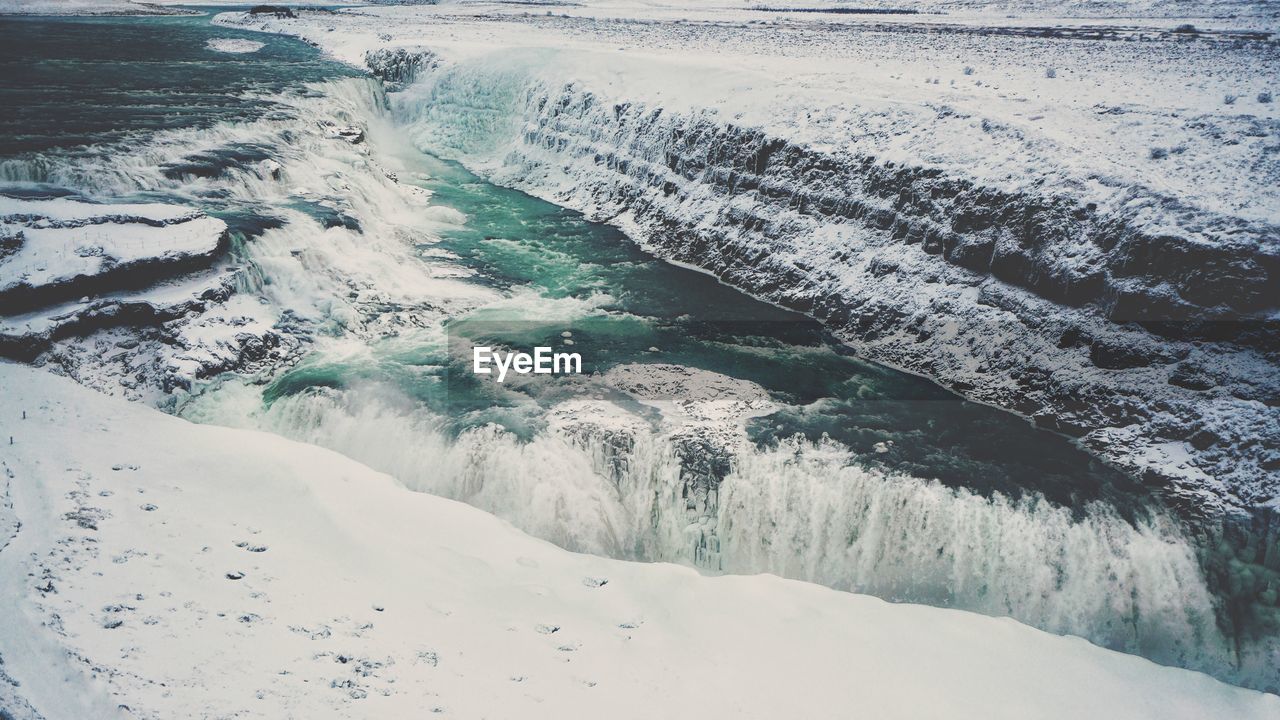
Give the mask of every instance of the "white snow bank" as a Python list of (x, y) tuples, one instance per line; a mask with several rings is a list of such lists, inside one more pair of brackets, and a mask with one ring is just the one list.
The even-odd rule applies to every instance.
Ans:
[[(339, 59), (363, 67), (367, 51), (383, 48), (429, 49), (436, 57), (489, 84), (495, 92), (443, 110), (492, 123), (504, 99), (492, 76), (504, 77), (517, 97), (535, 80), (552, 89), (570, 83), (606, 102), (640, 104), (670, 112), (712, 111), (722, 120), (812, 147), (870, 155), (884, 160), (930, 167), (1015, 192), (1062, 186), (1105, 208), (1132, 199), (1122, 191), (1133, 185), (1176, 196), (1201, 209), (1275, 223), (1279, 215), (1273, 168), (1257, 165), (1280, 105), (1255, 101), (1258, 93), (1275, 90), (1264, 47), (1185, 39), (1169, 32), (1177, 21), (1111, 25), (1116, 40), (1092, 40), (1090, 22), (1059, 16), (1046, 29), (1080, 39), (1051, 42), (1026, 30), (1036, 25), (986, 15), (966, 23), (944, 16), (884, 16), (760, 12), (746, 9), (711, 9), (697, 5), (656, 7), (589, 3), (544, 14), (519, 5), (477, 3), (364, 8), (333, 14), (304, 14), (295, 19), (224, 14), (215, 22), (295, 34), (315, 43)], [(431, 88), (435, 101), (469, 79), (460, 73), (447, 87)], [(1230, 28), (1235, 21), (1220, 19), (1200, 30)], [(1177, 150), (1173, 156), (1152, 158), (1151, 149)], [(488, 147), (500, 158), (506, 146)], [(437, 150), (450, 139), (436, 137)]]
[(878, 600), (769, 576), (707, 578), (683, 567), (619, 562), (564, 552), (469, 506), (402, 489), (389, 478), (341, 456), (266, 434), (194, 425), (143, 407), (98, 395), (60, 377), (0, 363), (0, 389), (5, 399), (0, 435), (15, 439), (3, 447), (4, 481), (13, 507), (0, 501), (0, 514), (15, 515), (22, 525), (0, 556), (0, 653), (20, 692), (48, 719), (129, 716), (408, 717), (437, 709), (455, 717), (717, 717), (1268, 718), (1280, 713), (1280, 699), (1027, 628), (1012, 621)]
[(118, 218), (131, 218), (148, 220), (158, 224), (166, 224), (194, 219), (203, 216), (199, 210), (183, 206), (160, 203), (127, 203), (105, 204), (91, 203), (69, 198), (24, 199), (0, 195), (0, 221), (15, 222), (25, 218), (37, 223), (40, 219), (53, 223), (67, 223), (71, 222), (92, 223), (108, 222)]
[(158, 6), (151, 3), (134, 2), (127, 0), (0, 0), (0, 15), (10, 14), (27, 15), (161, 15), (184, 14), (182, 11)]

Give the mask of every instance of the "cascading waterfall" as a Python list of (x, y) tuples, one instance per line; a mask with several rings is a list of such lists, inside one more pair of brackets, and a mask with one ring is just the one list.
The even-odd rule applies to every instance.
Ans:
[(1085, 636), (1102, 645), (1181, 664), (1215, 667), (1228, 662), (1229, 652), (1215, 625), (1213, 604), (1191, 546), (1179, 536), (1177, 526), (1158, 515), (1131, 525), (1103, 506), (1087, 507), (1082, 518), (1033, 496), (1014, 501), (999, 495), (987, 498), (913, 477), (890, 476), (853, 465), (847, 451), (835, 444), (788, 441), (769, 451), (742, 454), (724, 483), (719, 520), (727, 570), (766, 571), (892, 599), (963, 608), (997, 616), (1008, 615), (1050, 631)]
[(452, 438), (443, 428), (443, 419), (407, 402), (393, 400), (385, 388), (361, 387), (347, 390), (313, 389), (261, 405), (250, 388), (241, 401), (218, 407), (236, 393), (224, 388), (211, 405), (194, 405), (185, 415), (195, 420), (249, 425), (336, 450), (395, 476), (411, 488), (464, 501), (504, 518), (523, 530), (574, 550), (647, 561), (676, 561), (734, 573), (768, 572), (895, 600), (959, 608), (1016, 619), (1050, 631), (1083, 636), (1099, 644), (1179, 665), (1220, 672), (1231, 665), (1231, 649), (1215, 624), (1214, 605), (1192, 548), (1172, 522), (1157, 515), (1132, 524), (1100, 505), (1079, 514), (1036, 498), (985, 497), (932, 482), (863, 467), (839, 443), (789, 440), (772, 447), (739, 446), (716, 501), (706, 513), (689, 510), (681, 491), (681, 464), (668, 436), (638, 424), (627, 426), (632, 439), (622, 447), (602, 433), (584, 435), (547, 431), (525, 441), (492, 425), (469, 429)]
[(0, 160), (0, 181), (48, 183), (68, 187), (91, 195), (112, 196), (155, 190), (198, 197), (220, 191), (235, 199), (252, 199), (256, 192), (271, 189), (271, 183), (256, 184), (241, 174), (247, 167), (242, 158), (230, 158), (218, 173), (182, 172), (185, 160), (195, 157), (214, 157), (234, 149), (256, 148), (264, 157), (297, 151), (300, 155), (320, 148), (314, 140), (325, 135), (311, 129), (318, 123), (387, 121), (386, 96), (379, 82), (368, 78), (349, 78), (312, 83), (299, 90), (261, 97), (247, 95), (245, 100), (269, 101), (274, 109), (257, 119), (232, 122), (221, 122), (205, 127), (185, 127), (131, 135), (114, 142), (75, 148), (56, 148), (31, 152)]
[[(696, 561), (732, 572), (771, 572), (894, 599), (960, 607), (995, 615), (1010, 615), (1043, 629), (1084, 636), (1099, 643), (1261, 687), (1275, 688), (1280, 660), (1274, 593), (1247, 589), (1274, 583), (1274, 561), (1259, 560), (1252, 541), (1242, 549), (1208, 550), (1217, 540), (1190, 542), (1185, 527), (1159, 514), (1131, 523), (1101, 503), (1071, 511), (1034, 498), (988, 497), (910, 477), (884, 475), (852, 465), (841, 447), (782, 444), (776, 449), (739, 453), (721, 488), (715, 513), (691, 513), (683, 532), (665, 536), (660, 518), (684, 512), (679, 501), (664, 509), (637, 507), (633, 512), (653, 514), (653, 535), (679, 539), (647, 557)], [(776, 241), (750, 233), (769, 223), (810, 233), (830, 231), (796, 215), (796, 189), (772, 185), (739, 165), (752, 149), (734, 148), (735, 124), (695, 108), (638, 106), (608, 100), (540, 74), (536, 61), (512, 68), (514, 53), (437, 67), (392, 99), (393, 115), (419, 147), (459, 160), (497, 184), (519, 188), (617, 223), (638, 239), (706, 267), (680, 250), (716, 252), (714, 223), (729, 223), (726, 233), (748, 233), (741, 247), (727, 251), (736, 284), (775, 299), (791, 297), (787, 282), (770, 272), (767, 257), (795, 250), (785, 237)], [(812, 203), (840, 205), (843, 186), (813, 189)], [(853, 193), (852, 207), (875, 219), (877, 200)], [(1225, 620), (1227, 605), (1245, 606), (1245, 621)], [(769, 164), (766, 148), (759, 148), (755, 172)], [(907, 317), (933, 310), (905, 303)], [(822, 268), (831, 259), (814, 256), (803, 260)], [(766, 266), (738, 267), (742, 255)], [(689, 234), (673, 217), (692, 218)], [(641, 226), (636, 217), (647, 214), (653, 224)]]
[[(504, 518), (526, 532), (574, 550), (637, 560), (686, 562), (712, 572), (769, 572), (901, 601), (920, 602), (1008, 616), (1050, 631), (1077, 634), (1100, 644), (1228, 677), (1237, 675), (1232, 650), (1215, 623), (1214, 603), (1191, 547), (1175, 524), (1156, 515), (1132, 524), (1100, 505), (1077, 513), (1030, 496), (1016, 501), (864, 467), (839, 443), (790, 440), (760, 449), (746, 442), (733, 448), (731, 467), (710, 496), (691, 502), (682, 463), (669, 431), (635, 422), (614, 433), (543, 428), (524, 439), (490, 424), (451, 432), (449, 419), (386, 384), (339, 382), (263, 400), (263, 387), (228, 378), (181, 405), (181, 413), (191, 420), (259, 428), (340, 452), (394, 476), (409, 487), (467, 502)], [(241, 245), (241, 288), (281, 311), (282, 323), (350, 366), (384, 362), (365, 343), (411, 326), (440, 344), (439, 323), (449, 316), (499, 299), (494, 290), (441, 277), (413, 251), (440, 227), (462, 221), (388, 176), (388, 168), (407, 176), (414, 168), (394, 163), (398, 141), (445, 148), (501, 163), (502, 149), (492, 141), (519, 131), (519, 113), (536, 83), (515, 66), (494, 77), (457, 75), (412, 89), (418, 100), (401, 101), (394, 119), (378, 82), (355, 78), (325, 83), (284, 101), (290, 111), (251, 122), (223, 123), (208, 129), (162, 131), (117, 153), (70, 157), (54, 152), (0, 163), (0, 177), (7, 181), (52, 183), (110, 197), (157, 191), (172, 197), (265, 207), (284, 221)], [(253, 145), (271, 148), (272, 163), (231, 164), (213, 175), (164, 173), (194, 155)], [(324, 129), (337, 123), (363, 127), (386, 156), (378, 158), (329, 142)], [(321, 225), (298, 198), (349, 214), (357, 228)]]

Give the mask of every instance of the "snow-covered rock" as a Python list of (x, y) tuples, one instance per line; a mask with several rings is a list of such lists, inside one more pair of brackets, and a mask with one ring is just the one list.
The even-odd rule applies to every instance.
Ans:
[(28, 199), (0, 196), (0, 277), (0, 305), (5, 315), (76, 297), (89, 296), (124, 288), (144, 287), (171, 276), (207, 266), (228, 247), (227, 224), (197, 210), (165, 204), (98, 204), (66, 198)]
[(708, 578), (674, 565), (627, 563), (566, 552), (460, 503), (406, 490), (389, 478), (337, 454), (261, 433), (197, 425), (91, 391), (38, 370), (0, 363), (5, 412), (0, 419), (0, 515), (9, 540), (0, 547), (0, 656), (10, 683), (0, 695), (8, 713), (51, 720), (91, 717), (407, 717), (434, 711), (461, 717), (920, 717), (941, 714), (958, 718), (1271, 718), (1280, 712), (1280, 699), (995, 618), (920, 606), (900, 605), (769, 576)]
[(49, 366), (93, 388), (162, 404), (172, 404), (171, 392), (190, 389), (193, 382), (233, 369), (247, 372), (283, 361), (298, 350), (301, 341), (276, 330), (277, 314), (253, 297), (237, 294), (238, 268), (219, 261), (230, 243), (226, 223), (189, 207), (152, 203), (101, 204), (67, 198), (21, 199), (0, 196), (0, 221), (14, 240), (0, 263), (0, 355)]

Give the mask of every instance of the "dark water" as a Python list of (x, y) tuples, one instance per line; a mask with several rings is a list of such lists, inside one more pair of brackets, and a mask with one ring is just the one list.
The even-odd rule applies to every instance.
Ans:
[[(354, 72), (325, 59), (312, 47), (292, 39), (209, 25), (209, 19), (222, 8), (201, 8), (202, 15), (121, 18), (35, 17), (0, 17), (0, 156), (117, 141), (133, 134), (185, 127), (205, 127), (218, 121), (248, 119), (273, 109), (269, 100), (248, 98)], [(210, 38), (246, 39), (266, 44), (255, 53), (233, 54), (212, 50), (205, 45)]]

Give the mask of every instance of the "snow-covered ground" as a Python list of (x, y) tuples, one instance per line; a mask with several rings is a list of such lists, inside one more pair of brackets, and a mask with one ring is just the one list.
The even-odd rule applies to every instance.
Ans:
[(206, 45), (211, 49), (220, 52), (235, 54), (251, 53), (260, 50), (265, 44), (249, 40), (229, 38), (216, 38), (207, 41)]
[(10, 680), (0, 692), (0, 705), (15, 718), (334, 717), (629, 717), (1126, 718), (1274, 718), (1280, 699), (1027, 628), (1012, 621), (919, 606), (899, 605), (769, 576), (707, 578), (685, 567), (613, 561), (565, 552), (466, 505), (406, 490), (389, 478), (336, 454), (262, 433), (196, 425), (120, 399), (107, 397), (40, 370), (0, 363), (0, 393), (4, 398), (0, 452), (0, 669)]
[(175, 14), (181, 11), (161, 6), (155, 3), (135, 2), (131, 0), (0, 0), (0, 14), (31, 15), (158, 15)]
[(395, 117), (421, 146), (456, 157), (485, 176), (617, 224), (660, 256), (694, 265), (758, 296), (810, 312), (871, 359), (932, 377), (971, 398), (1004, 407), (1076, 437), (1111, 462), (1168, 490), (1188, 511), (1211, 515), (1271, 501), (1280, 490), (1274, 317), (1280, 304), (1280, 165), (1272, 151), (1280, 126), (1272, 95), (1280, 49), (1266, 36), (1276, 17), (1263, 3), (1234, 18), (1215, 5), (1178, 6), (1183, 18), (1164, 17), (1175, 5), (1135, 5), (1140, 20), (1063, 20), (1066, 6), (1036, 3), (1033, 18), (970, 13), (927, 17), (764, 12), (742, 8), (597, 3), (533, 10), (525, 6), (470, 3), (303, 13), (296, 19), (228, 14), (218, 21), (300, 35), (347, 62), (370, 67), (402, 89)]

